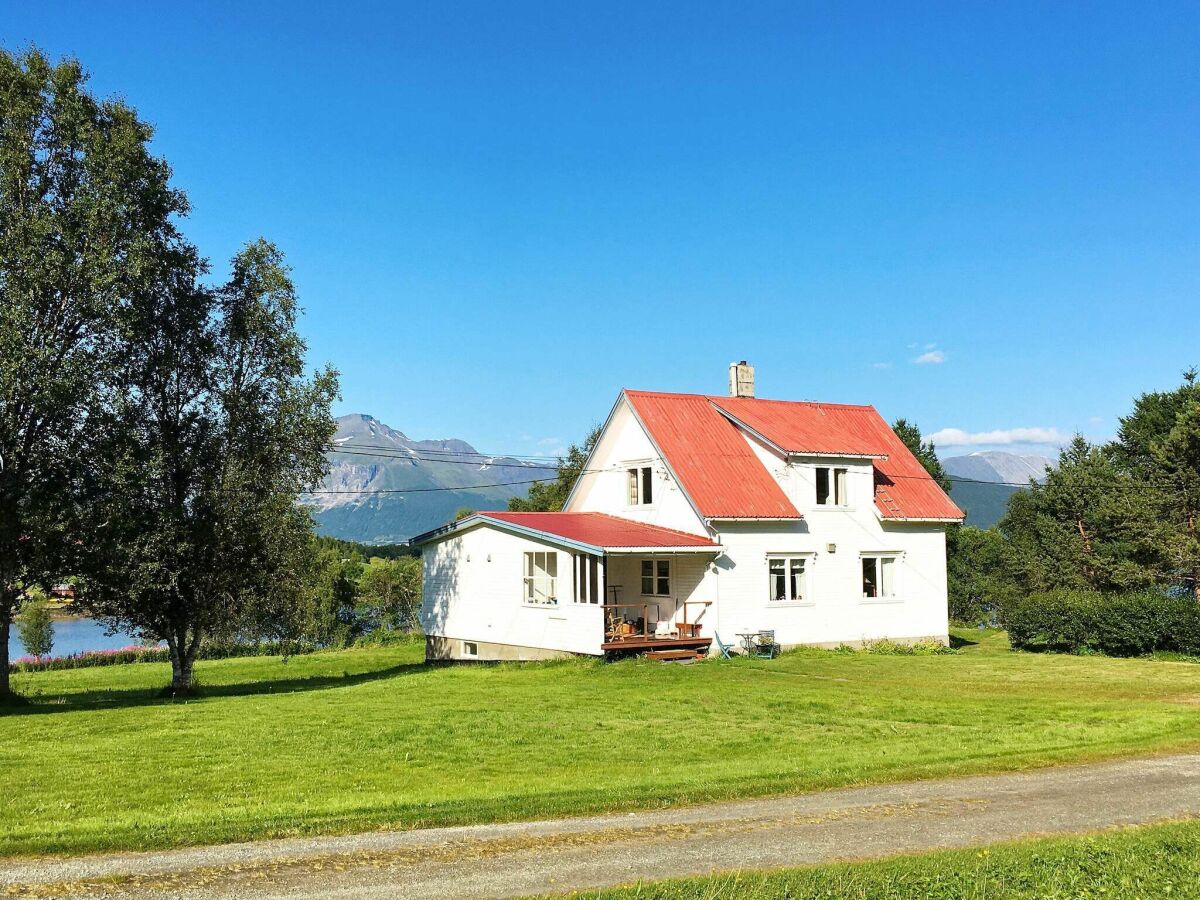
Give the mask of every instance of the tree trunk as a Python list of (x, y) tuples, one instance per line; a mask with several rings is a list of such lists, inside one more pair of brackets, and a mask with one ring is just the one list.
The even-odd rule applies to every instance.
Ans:
[(9, 644), (11, 624), (11, 614), (6, 604), (0, 604), (0, 698), (11, 694), (9, 667), (10, 663), (9, 654)]
[(172, 671), (172, 679), (170, 690), (172, 696), (188, 696), (194, 691), (194, 664), (200, 641), (200, 632), (194, 629), (189, 637), (186, 627), (178, 635), (173, 634), (168, 637), (168, 645)]

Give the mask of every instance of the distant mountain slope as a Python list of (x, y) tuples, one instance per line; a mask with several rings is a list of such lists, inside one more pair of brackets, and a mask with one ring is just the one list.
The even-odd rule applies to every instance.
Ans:
[(1054, 462), (1047, 457), (1032, 455), (1021, 455), (1000, 451), (982, 451), (964, 455), (942, 459), (943, 468), (952, 476), (990, 482), (1026, 485), (1030, 480), (1043, 481), (1047, 467), (1053, 467)]
[(531, 480), (555, 478), (555, 469), (507, 457), (485, 457), (463, 440), (415, 440), (366, 414), (340, 416), (334, 442), (339, 449), (329, 454), (331, 469), (319, 490), (333, 493), (312, 493), (303, 498), (312, 508), (319, 532), (344, 539), (370, 543), (397, 543), (451, 520), (459, 508), (504, 510), (510, 497), (526, 495)]
[(966, 514), (965, 524), (980, 528), (987, 528), (998, 523), (1007, 510), (1009, 500), (1011, 495), (1026, 489), (1007, 485), (976, 482), (959, 482), (952, 483), (950, 495), (954, 501)]
[(1033, 455), (1021, 455), (999, 451), (981, 451), (965, 455), (941, 459), (943, 469), (954, 479), (950, 496), (967, 514), (966, 523), (981, 528), (986, 528), (997, 523), (1006, 512), (1009, 498), (1032, 480), (1044, 481), (1046, 468), (1055, 466), (1050, 458)]

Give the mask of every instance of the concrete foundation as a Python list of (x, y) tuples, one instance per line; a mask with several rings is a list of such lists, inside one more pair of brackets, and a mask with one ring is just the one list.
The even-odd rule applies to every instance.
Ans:
[(530, 661), (568, 658), (577, 655), (571, 652), (481, 641), (472, 641), (441, 636), (426, 635), (426, 662), (449, 661), (463, 662)]

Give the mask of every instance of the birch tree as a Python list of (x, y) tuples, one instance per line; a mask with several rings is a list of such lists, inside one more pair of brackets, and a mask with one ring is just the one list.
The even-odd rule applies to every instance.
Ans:
[(228, 636), (244, 625), (282, 622), (296, 599), (295, 565), (311, 536), (312, 520), (295, 499), (323, 476), (335, 426), (329, 408), (337, 393), (337, 374), (330, 368), (305, 375), (305, 345), (295, 329), (298, 312), (293, 285), (279, 249), (262, 240), (249, 244), (233, 261), (231, 279), (216, 291), (186, 280), (168, 284), (134, 308), (125, 323), (121, 392), (111, 407), (109, 437), (96, 455), (94, 522), (85, 603), (102, 619), (167, 641), (172, 667), (171, 694), (184, 696), (193, 690), (195, 658), (206, 635)]

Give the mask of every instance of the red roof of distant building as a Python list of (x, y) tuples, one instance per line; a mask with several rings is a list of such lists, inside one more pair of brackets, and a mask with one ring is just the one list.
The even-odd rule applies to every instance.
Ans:
[(475, 515), (481, 518), (509, 524), (576, 542), (606, 549), (637, 548), (715, 547), (719, 546), (708, 537), (652, 525), (597, 512), (481, 512)]
[(871, 457), (875, 473), (875, 502), (881, 518), (897, 520), (912, 519), (957, 520), (964, 516), (873, 407), (759, 399), (625, 391), (630, 402), (701, 515), (710, 518), (799, 518), (799, 514), (742, 435), (739, 423), (787, 454)]

